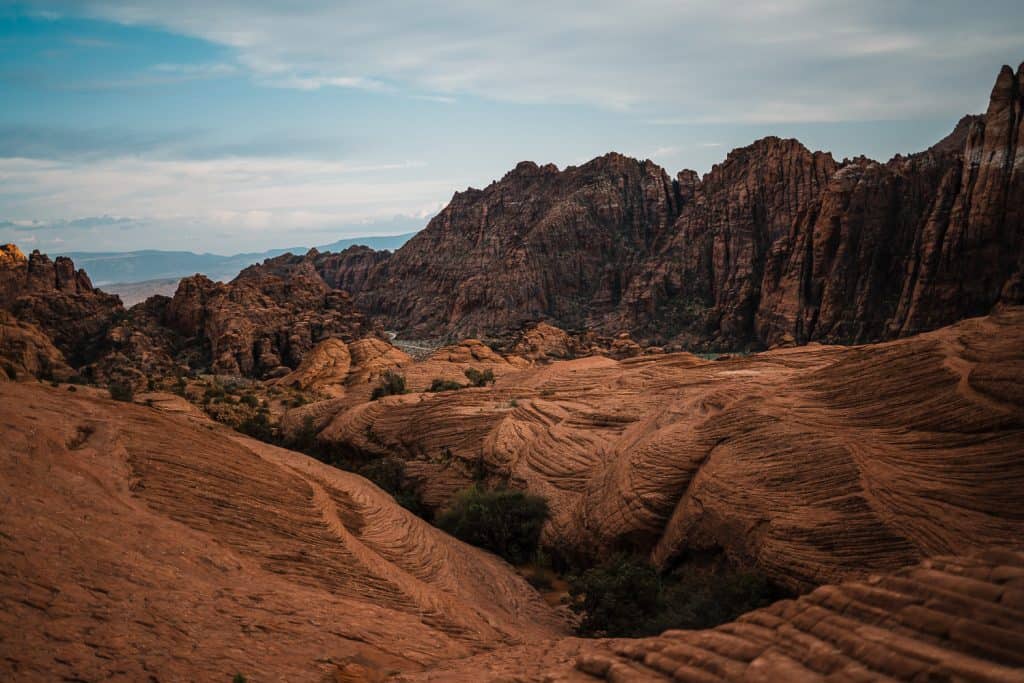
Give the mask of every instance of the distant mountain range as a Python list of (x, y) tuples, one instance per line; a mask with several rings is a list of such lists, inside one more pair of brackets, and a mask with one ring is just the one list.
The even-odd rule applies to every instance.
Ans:
[[(178, 251), (145, 250), (125, 252), (70, 252), (65, 254), (87, 271), (94, 284), (102, 287), (106, 290), (116, 292), (120, 285), (172, 280), (202, 272), (213, 280), (231, 280), (245, 267), (289, 252), (297, 254), (305, 253), (310, 247), (299, 246), (265, 251), (224, 255)], [(407, 242), (416, 232), (397, 235), (358, 237), (342, 239), (332, 243), (315, 247), (321, 251), (340, 251), (355, 245), (364, 245), (377, 250), (395, 250)]]

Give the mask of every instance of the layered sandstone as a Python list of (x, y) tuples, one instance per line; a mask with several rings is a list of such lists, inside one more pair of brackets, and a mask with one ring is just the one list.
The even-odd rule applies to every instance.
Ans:
[(629, 640), (588, 641), (572, 639), (499, 651), (433, 667), (425, 672), (399, 677), (404, 681), (481, 681), (542, 680), (551, 683), (583, 683), (601, 680), (628, 683), (667, 681), (718, 683), (746, 681), (786, 681), (809, 683), (832, 681), (919, 681), (930, 680), (1001, 683), (1024, 680), (1024, 638), (1020, 628), (1024, 620), (1024, 553), (997, 548), (970, 555), (937, 557), (895, 572), (871, 576), (863, 581), (824, 586), (796, 600), (787, 600), (745, 615), (734, 622), (706, 631), (668, 631), (657, 637)]
[(705, 361), (688, 354), (645, 355), (620, 361), (598, 356), (516, 370), (500, 376), (494, 386), (439, 393), (420, 393), (343, 406), (319, 414), (320, 438), (371, 454), (404, 458), (408, 472), (421, 480), (425, 502), (440, 507), (484, 470), (490, 482), (524, 487), (548, 499), (553, 515), (545, 532), (545, 543), (562, 553), (594, 558), (618, 547), (645, 552), (662, 565), (691, 552), (722, 549), (736, 563), (757, 567), (779, 583), (798, 589), (903, 566), (928, 556), (980, 548), (1018, 537), (1024, 518), (1024, 450), (1024, 403), (1020, 388), (1024, 358), (1024, 307), (1005, 307), (994, 314), (908, 339), (862, 347), (808, 346), (719, 361)]
[(0, 497), (5, 501), (0, 546), (0, 674), (5, 680), (229, 680), (238, 672), (254, 680), (380, 680), (390, 671), (413, 671), (437, 661), (559, 636), (565, 628), (537, 594), (501, 560), (450, 538), (399, 507), (392, 498), (362, 478), (247, 438), (206, 420), (177, 412), (179, 398), (152, 395), (162, 410), (114, 402), (87, 386), (74, 393), (35, 384), (0, 383), (0, 418), (5, 426), (0, 449)]

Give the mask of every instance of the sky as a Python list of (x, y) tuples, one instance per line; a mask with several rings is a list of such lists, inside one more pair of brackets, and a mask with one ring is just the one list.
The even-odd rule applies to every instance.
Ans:
[(998, 68), (1024, 59), (1024, 16), (1016, 2), (910, 0), (713, 2), (691, 0), (477, 1), (179, 0), (89, 0), (0, 2), (0, 241), (55, 254), (67, 251), (120, 251), (149, 248), (228, 253), (327, 243), (345, 237), (419, 230), (458, 190), (489, 185), (522, 160), (575, 166), (611, 150), (657, 162), (672, 175), (686, 167), (705, 174), (729, 152), (767, 135), (794, 137), (839, 159), (863, 154), (880, 160), (926, 148), (946, 134), (963, 114), (983, 112)]

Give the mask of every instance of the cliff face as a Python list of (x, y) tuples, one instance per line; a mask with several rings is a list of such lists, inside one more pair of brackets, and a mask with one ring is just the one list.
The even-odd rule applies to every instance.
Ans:
[(657, 165), (610, 154), (561, 172), (554, 167), (523, 162), (501, 180), (482, 190), (471, 189), (455, 195), (449, 205), (417, 236), (365, 276), (356, 301), (367, 310), (384, 317), (388, 325), (423, 336), (500, 334), (534, 318), (552, 318), (569, 328), (586, 325), (618, 305), (624, 287), (641, 265), (644, 257), (665, 234), (678, 212), (678, 197), (672, 181)]
[(964, 117), (951, 134), (925, 152), (880, 163), (862, 157), (837, 163), (829, 154), (810, 152), (797, 141), (767, 138), (733, 152), (701, 180), (694, 171), (682, 171), (673, 182), (657, 165), (612, 154), (564, 171), (525, 162), (487, 189), (462, 192), (422, 232), (391, 256), (350, 255), (318, 268), (327, 281), (352, 291), (358, 305), (394, 328), (415, 336), (502, 336), (529, 320), (546, 319), (564, 328), (587, 327), (605, 335), (627, 330), (653, 341), (679, 341), (696, 348), (729, 348), (815, 341), (847, 343), (883, 340), (933, 329), (987, 311), (1001, 299), (1013, 304), (1024, 298), (1024, 218), (1022, 107), (1024, 69), (1002, 69), (985, 115)]
[(102, 347), (105, 333), (116, 317), (124, 312), (119, 298), (94, 288), (84, 270), (76, 270), (70, 258), (58, 257), (55, 261), (35, 250), (27, 258), (15, 245), (2, 245), (0, 249), (0, 308), (14, 314), (18, 320), (34, 325), (46, 333), (72, 364), (76, 365), (93, 360)]
[(287, 254), (246, 269), (232, 282), (225, 284), (214, 282), (202, 275), (184, 279), (163, 313), (163, 323), (207, 352), (215, 373), (263, 377), (272, 374), (283, 374), (299, 365), (304, 355), (320, 341), (329, 337), (350, 338), (359, 334), (363, 319), (353, 308), (346, 292), (330, 288), (315, 270), (314, 263), (318, 255), (314, 250), (305, 256)]

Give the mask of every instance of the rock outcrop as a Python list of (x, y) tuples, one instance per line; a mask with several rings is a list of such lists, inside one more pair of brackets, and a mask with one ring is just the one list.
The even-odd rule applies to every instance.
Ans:
[(66, 380), (75, 374), (72, 368), (68, 366), (61, 351), (55, 347), (44, 333), (33, 325), (20, 321), (0, 309), (0, 379), (12, 380), (32, 378), (47, 378), (55, 380)]
[[(721, 549), (737, 564), (757, 567), (777, 582), (796, 590), (905, 566), (927, 556), (982, 548), (1019, 536), (1024, 515), (1024, 450), (1024, 393), (1024, 307), (1002, 307), (997, 313), (903, 340), (859, 347), (813, 345), (709, 362), (685, 353), (640, 356), (620, 361), (597, 356), (504, 372), (492, 387), (400, 396), (349, 406), (319, 418), (321, 440), (407, 461), (407, 472), (423, 481), (423, 499), (440, 507), (484, 470), (489, 480), (523, 487), (547, 499), (553, 514), (543, 536), (548, 547), (589, 558), (620, 548), (643, 552), (664, 566), (690, 552)], [(403, 369), (407, 377), (427, 376), (414, 365)]]
[[(582, 327), (616, 307), (623, 289), (654, 244), (664, 237), (678, 212), (679, 200), (672, 180), (651, 161), (641, 162), (613, 153), (560, 172), (557, 168), (524, 162), (484, 190), (471, 189), (455, 195), (447, 207), (401, 249), (359, 278), (364, 283), (356, 292), (358, 305), (384, 318), (390, 326), (416, 336), (471, 337), (515, 332), (526, 322), (552, 316), (564, 327)], [(334, 282), (347, 278), (334, 274)]]
[(1018, 303), (1024, 295), (1024, 272), (1024, 134), (1024, 69), (1003, 68), (993, 89), (987, 113), (963, 118), (950, 135), (925, 152), (880, 163), (862, 157), (839, 162), (826, 153), (811, 152), (796, 141), (769, 137), (734, 152), (702, 178), (685, 170), (673, 181), (656, 165), (611, 154), (563, 171), (526, 162), (486, 189), (461, 192), (426, 228), (390, 257), (357, 252), (321, 268), (327, 280), (350, 289), (358, 306), (408, 336), (509, 338), (527, 323), (544, 320), (571, 331), (583, 328), (609, 336), (626, 329), (642, 341), (682, 343), (693, 349), (731, 349), (805, 343), (859, 343), (907, 336), (988, 312), (996, 302)]
[(679, 681), (707, 683), (766, 681), (821, 683), (828, 681), (951, 681), (1002, 683), (1024, 680), (1024, 639), (1020, 628), (1024, 620), (1024, 553), (998, 548), (972, 555), (935, 557), (916, 566), (854, 582), (824, 586), (803, 597), (774, 604), (709, 631), (667, 631), (661, 636), (636, 640), (589, 641), (572, 639), (499, 651), (432, 667), (426, 672), (402, 676), (397, 680), (461, 682), (527, 680), (554, 683), (585, 683), (600, 680), (628, 683)]
[(392, 498), (366, 480), (292, 452), (262, 444), (202, 418), (176, 412), (178, 397), (152, 395), (160, 409), (113, 402), (87, 386), (73, 393), (39, 384), (0, 383), (0, 473), (3, 525), (0, 542), (0, 678), (7, 680), (230, 680), (238, 672), (252, 680), (381, 680), (392, 671), (414, 671), (437, 661), (564, 635), (563, 623), (530, 586), (498, 558), (454, 540), (398, 506)]
[(355, 311), (346, 292), (329, 287), (315, 270), (314, 261), (318, 255), (313, 251), (303, 257), (287, 254), (246, 269), (234, 280), (225, 284), (214, 282), (201, 275), (183, 279), (166, 309), (163, 322), (177, 333), (200, 343), (208, 351), (211, 370), (219, 374), (265, 377), (284, 374), (298, 367), (304, 356), (323, 340), (333, 337), (351, 340), (363, 334), (362, 316)]
[(0, 308), (11, 313), (20, 321), (34, 325), (44, 332), (72, 365), (77, 366), (96, 359), (103, 349), (103, 341), (107, 330), (116, 318), (125, 312), (119, 299), (94, 288), (84, 270), (76, 270), (72, 261), (65, 257), (59, 257), (54, 261), (35, 250), (26, 258), (14, 244), (0, 246)]

